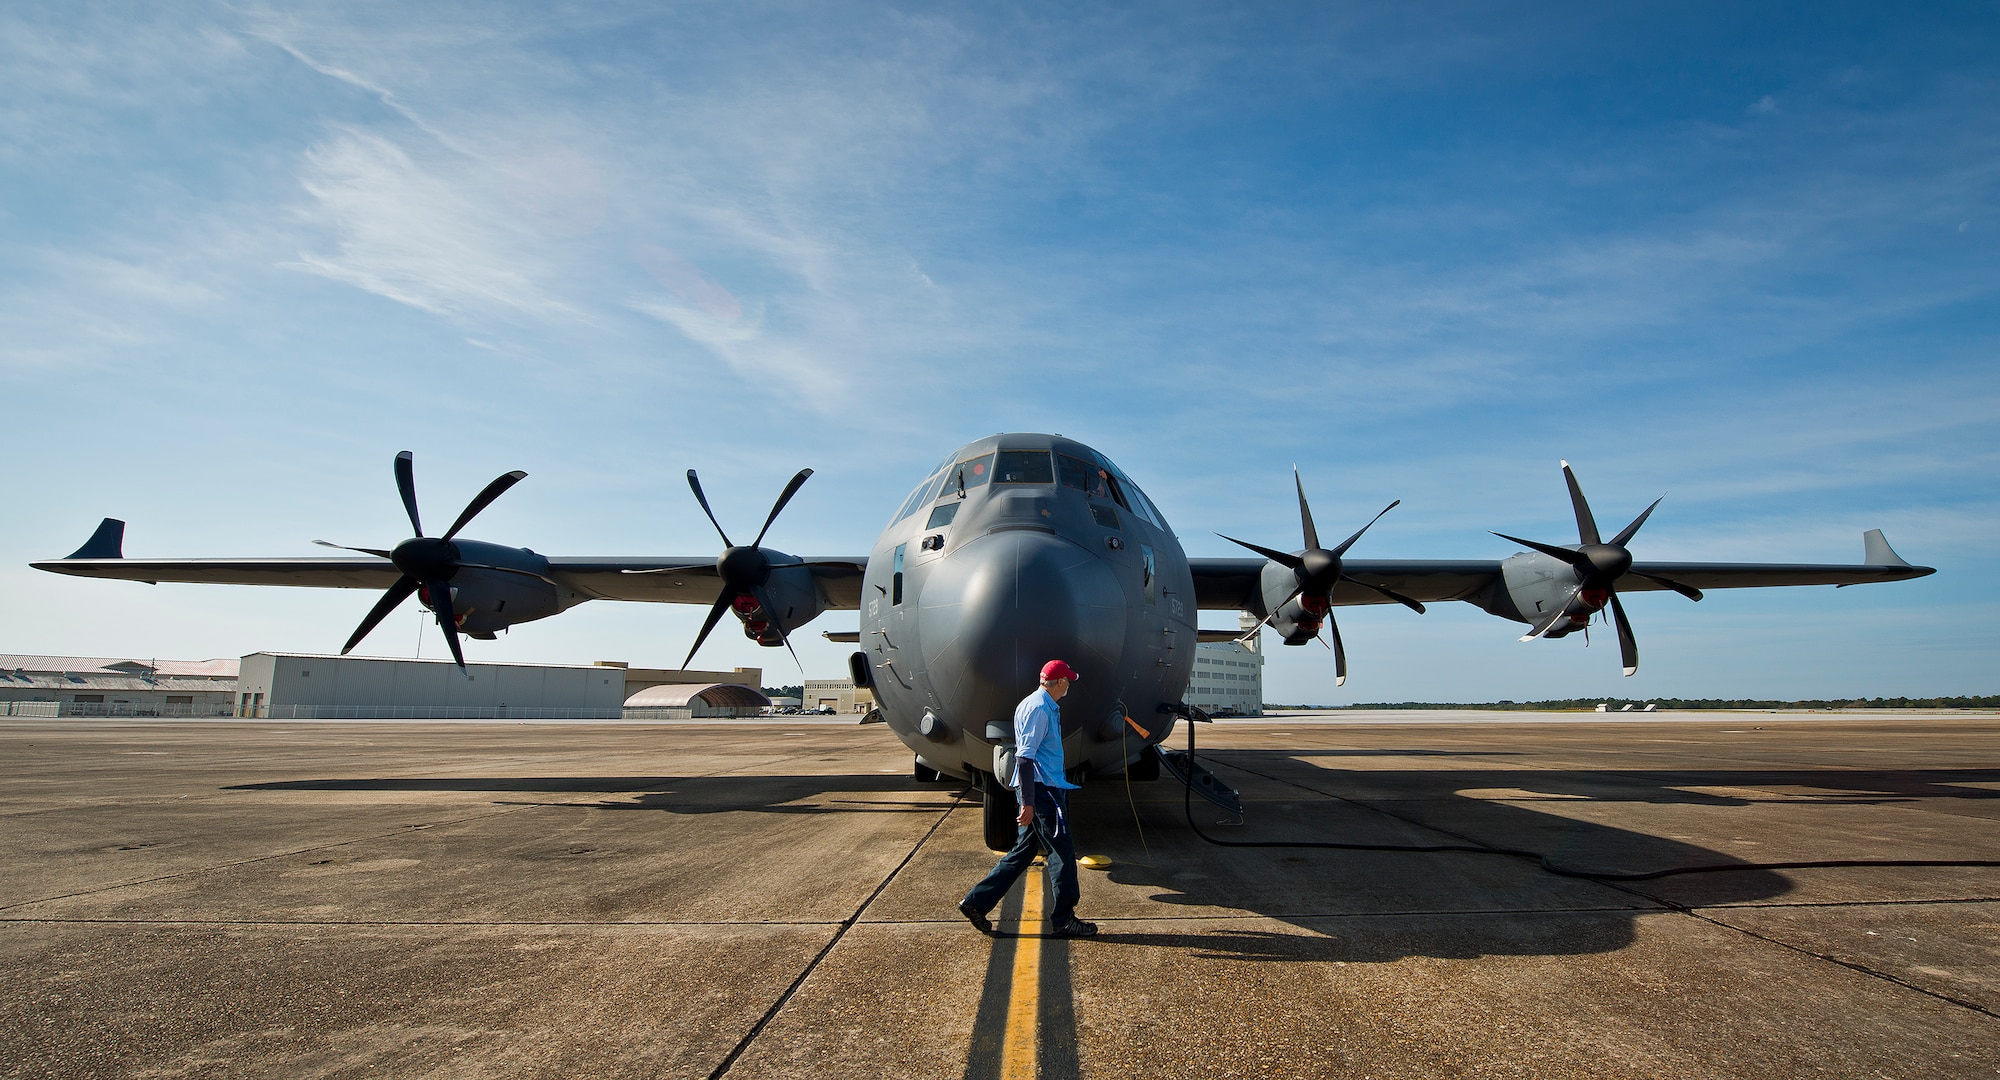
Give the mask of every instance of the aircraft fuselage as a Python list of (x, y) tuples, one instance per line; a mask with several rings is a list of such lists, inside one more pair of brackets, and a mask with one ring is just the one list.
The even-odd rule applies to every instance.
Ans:
[(1051, 435), (1004, 434), (971, 443), (948, 458), (907, 498), (871, 550), (862, 587), (859, 640), (884, 720), (927, 768), (984, 785), (1017, 703), (1036, 687), (1039, 670), (1048, 659), (1065, 659), (1080, 675), (1061, 705), (1066, 767), (1074, 774), (1117, 774), (1170, 732), (1173, 719), (1160, 706), (1181, 703), (1192, 670), (1197, 633), (1193, 579), (1182, 547), (1149, 499), (1106, 458), (1082, 443)]

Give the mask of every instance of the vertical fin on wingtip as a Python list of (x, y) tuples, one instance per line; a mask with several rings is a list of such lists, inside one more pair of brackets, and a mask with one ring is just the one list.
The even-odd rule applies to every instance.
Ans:
[(122, 559), (122, 544), (125, 521), (105, 517), (92, 535), (82, 546), (66, 558), (71, 560), (82, 559)]
[(1910, 565), (1895, 552), (1886, 540), (1880, 529), (1864, 531), (1864, 564), (1871, 565), (1906, 566)]

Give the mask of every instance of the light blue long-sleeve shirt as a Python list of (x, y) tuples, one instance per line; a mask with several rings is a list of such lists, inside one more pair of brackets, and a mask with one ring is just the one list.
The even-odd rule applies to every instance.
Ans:
[[(1058, 703), (1045, 687), (1039, 687), (1017, 705), (1014, 716), (1017, 763), (1024, 760), (1034, 761), (1034, 782), (1058, 789), (1074, 790), (1078, 786), (1068, 782), (1065, 773)], [(1019, 791), (1021, 784), (1021, 771), (1017, 767), (1011, 786)]]

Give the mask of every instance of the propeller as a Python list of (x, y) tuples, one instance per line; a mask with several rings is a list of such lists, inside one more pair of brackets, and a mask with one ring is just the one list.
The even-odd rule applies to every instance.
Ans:
[[(803, 468), (789, 481), (774, 504), (762, 528), (750, 546), (735, 546), (712, 511), (694, 468), (687, 471), (687, 479), (692, 492), (725, 544), (725, 549), (716, 561), (715, 568), (721, 588), (683, 665), (684, 670), (726, 611), (735, 606), (746, 615), (761, 612), (803, 669), (785, 627), (763, 588), (771, 576), (772, 564), (761, 543), (777, 516), (814, 472)], [(687, 567), (656, 572), (673, 572), (697, 569)]]
[(466, 565), (453, 539), (475, 516), (528, 474), (517, 470), (499, 476), (473, 497), (448, 530), (438, 538), (424, 536), (415, 493), (412, 451), (398, 452), (394, 467), (397, 487), (415, 535), (389, 550), (353, 547), (315, 540), (318, 545), (388, 558), (402, 574), (385, 592), (339, 651), (344, 656), (410, 595), (420, 593), (420, 601), (435, 613), (455, 662), (463, 672), (465, 666), (449, 582)]
[(1575, 568), (1579, 580), (1559, 604), (1519, 640), (1530, 641), (1544, 636), (1567, 616), (1572, 603), (1580, 598), (1591, 614), (1609, 607), (1619, 642), (1623, 672), (1628, 678), (1637, 672), (1637, 643), (1616, 592), (1616, 581), (1628, 574), (1651, 581), (1697, 602), (1704, 597), (1699, 589), (1664, 577), (1632, 570), (1633, 558), (1626, 546), (1662, 500), (1658, 498), (1609, 541), (1602, 540), (1591, 509), (1567, 460), (1561, 462), (1578, 527), (1579, 546), (1561, 547), (1499, 533), (1493, 534), (1564, 562)]
[(1331, 550), (1321, 547), (1302, 482), (1295, 466), (1294, 470), (1305, 548), (1297, 553), (1285, 553), (1221, 534), (1216, 534), (1295, 572), (1296, 585), (1283, 600), (1270, 608), (1270, 612), (1250, 634), (1254, 635), (1294, 598), (1299, 599), (1302, 607), (1316, 619), (1324, 617), (1329, 628), (1336, 665), (1336, 685), (1344, 684), (1346, 673), (1345, 654), (1337, 624), (1330, 614), (1332, 590), (1343, 581), (1374, 591), (1421, 614), (1426, 610), (1422, 603), (1385, 587), (1344, 574), (1342, 558), (1370, 527), (1401, 502), (1396, 500), (1344, 541)]

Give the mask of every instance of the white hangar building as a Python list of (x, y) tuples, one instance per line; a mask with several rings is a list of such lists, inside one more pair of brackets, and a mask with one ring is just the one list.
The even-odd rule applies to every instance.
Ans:
[(469, 662), (463, 675), (450, 660), (383, 659), (333, 655), (254, 653), (242, 659), (236, 688), (238, 715), (282, 719), (463, 719), (478, 718), (615, 719), (621, 717), (625, 696), (625, 668), (605, 665), (566, 666)]
[(0, 715), (31, 716), (174, 717), (229, 716), (233, 711), (239, 662), (235, 658), (197, 661), (153, 660), (0, 654)]

